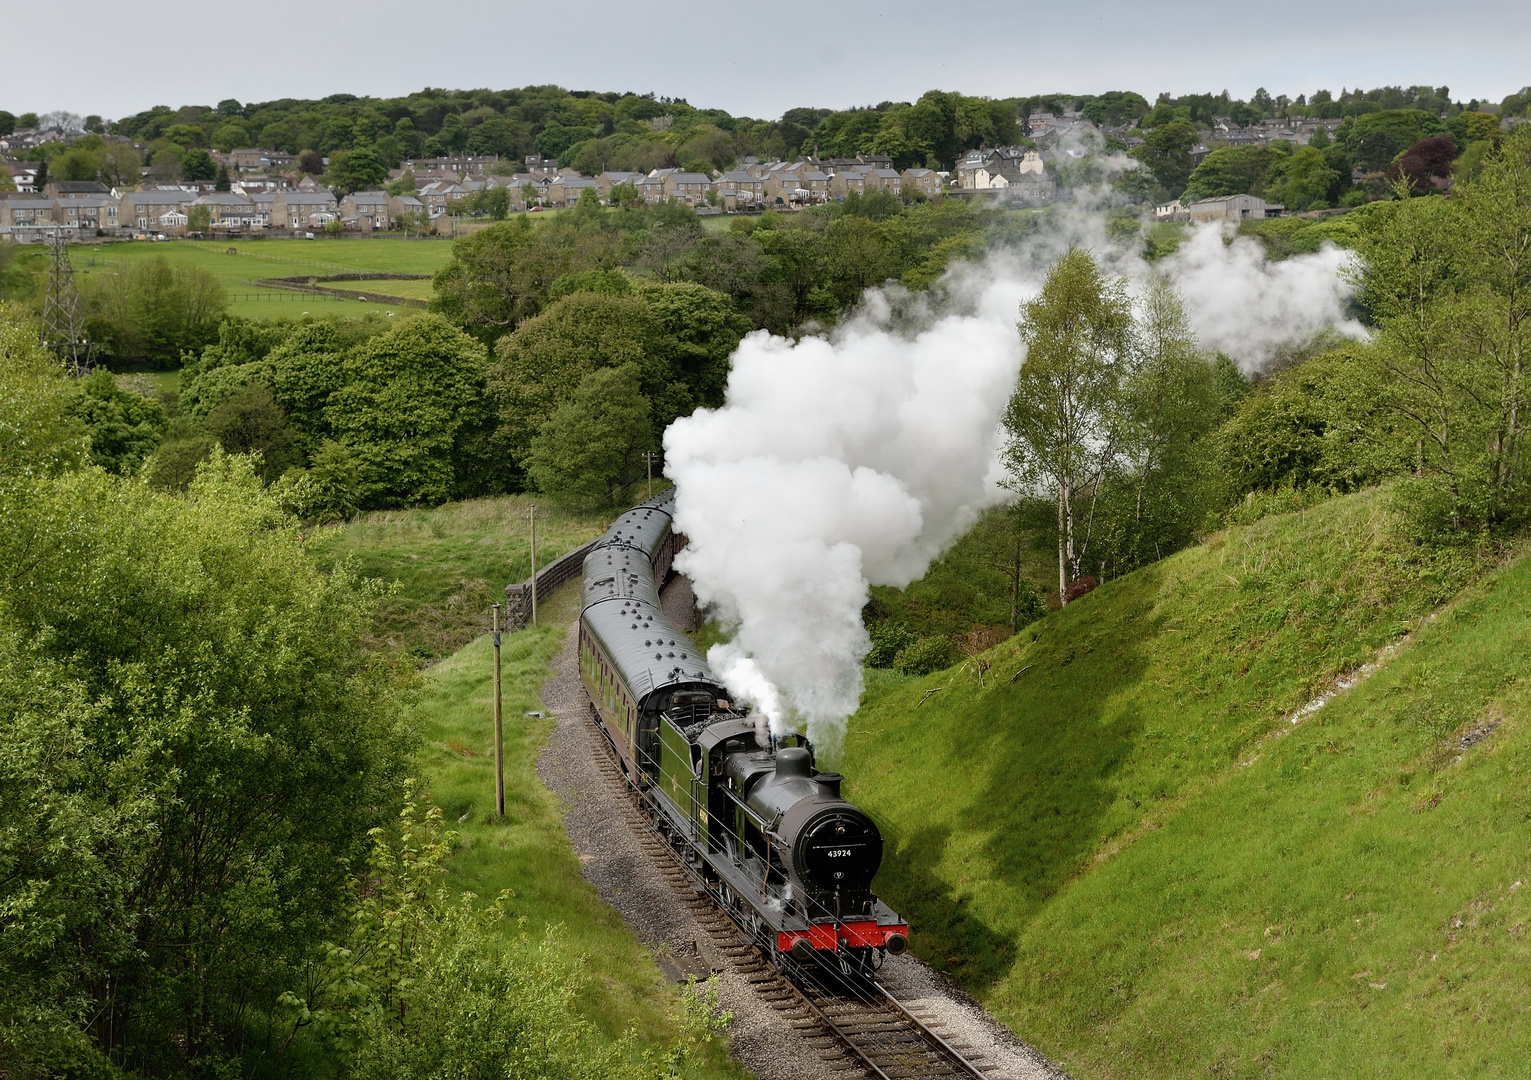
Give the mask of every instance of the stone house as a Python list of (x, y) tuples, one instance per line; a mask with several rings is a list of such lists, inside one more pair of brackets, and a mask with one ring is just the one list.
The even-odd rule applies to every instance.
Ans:
[(124, 193), (118, 215), (121, 227), (142, 230), (161, 228), (161, 219), (167, 214), (178, 214), (184, 217), (186, 211), (197, 197), (194, 193), (181, 190), (155, 190)]
[(711, 178), (701, 173), (676, 171), (662, 177), (664, 194), (690, 204), (694, 204), (704, 201), (706, 193), (711, 187)]
[(934, 170), (921, 167), (911, 167), (903, 172), (903, 185), (906, 190), (923, 192), (927, 197), (934, 199), (941, 195), (942, 188), (940, 175)]
[[(358, 226), (370, 231), (388, 229), (391, 223), (390, 210), (390, 197), (385, 191), (353, 192), (339, 202), (338, 207), (341, 218), (348, 223), (356, 222)], [(363, 218), (367, 224), (362, 225)]]
[(119, 201), (106, 194), (66, 195), (55, 202), (55, 216), (64, 227), (90, 231), (101, 230), (115, 230), (118, 225)]
[(257, 216), (254, 202), (246, 196), (231, 192), (215, 193), (198, 197), (193, 205), (206, 206), (210, 213), (210, 228), (222, 231), (231, 231), (256, 226)]
[(270, 207), (270, 227), (300, 231), (322, 227), (337, 216), (338, 204), (333, 194), (326, 190), (307, 192), (274, 192)]

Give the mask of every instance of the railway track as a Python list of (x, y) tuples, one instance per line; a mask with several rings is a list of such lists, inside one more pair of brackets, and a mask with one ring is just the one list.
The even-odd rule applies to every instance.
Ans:
[(929, 1020), (918, 1006), (905, 1006), (877, 981), (852, 980), (788, 959), (792, 979), (777, 970), (717, 905), (653, 823), (619, 765), (607, 739), (595, 719), (593, 706), (589, 706), (588, 724), (582, 727), (588, 740), (603, 750), (596, 758), (604, 779), (626, 791), (627, 820), (641, 847), (711, 939), (711, 944), (760, 996), (812, 1045), (830, 1068), (850, 1078), (859, 1075), (882, 1080), (985, 1080), (999, 1069), (965, 1043), (947, 1040), (938, 1021)]

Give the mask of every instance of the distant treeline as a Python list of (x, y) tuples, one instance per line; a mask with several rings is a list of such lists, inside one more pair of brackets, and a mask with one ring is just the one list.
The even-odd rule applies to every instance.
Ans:
[[(875, 151), (893, 156), (896, 166), (952, 167), (958, 155), (969, 148), (1020, 143), (1025, 135), (1017, 120), (1038, 113), (1079, 112), (1097, 124), (1157, 126), (1179, 120), (1203, 126), (1222, 116), (1242, 126), (1273, 117), (1341, 118), (1399, 109), (1419, 109), (1440, 116), (1488, 108), (1502, 115), (1522, 115), (1531, 101), (1526, 89), (1497, 103), (1452, 101), (1448, 87), (1400, 87), (1274, 96), (1261, 88), (1247, 102), (1221, 94), (1161, 95), (1153, 102), (1132, 91), (986, 98), (933, 89), (912, 102), (887, 101), (855, 109), (789, 108), (776, 120), (754, 119), (650, 94), (576, 91), (550, 85), (507, 90), (426, 90), (396, 99), (337, 94), (318, 100), (285, 99), (248, 105), (229, 98), (215, 105), (157, 106), (113, 122), (94, 116), (84, 118), (87, 129), (126, 135), (149, 146), (149, 160), (161, 150), (228, 149), (254, 145), (295, 154), (371, 148), (392, 168), (407, 157), (453, 154), (497, 155), (512, 166), (537, 153), (592, 174), (604, 168), (642, 170), (705, 163), (724, 170), (743, 154), (780, 159), (808, 153), (843, 156)], [(39, 118), (0, 111), (0, 134)]]

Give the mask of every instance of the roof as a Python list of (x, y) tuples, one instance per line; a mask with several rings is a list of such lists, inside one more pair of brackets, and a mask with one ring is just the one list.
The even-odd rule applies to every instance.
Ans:
[(59, 193), (79, 194), (101, 194), (106, 192), (107, 188), (98, 181), (55, 181), (54, 186)]
[(414, 206), (418, 207), (423, 205), (418, 199), (413, 196), (406, 195), (397, 197), (403, 205), (410, 206)]
[(278, 193), (287, 204), (314, 205), (336, 202), (333, 194), (327, 191), (314, 193), (310, 192), (284, 192)]
[(141, 205), (177, 205), (181, 203), (193, 201), (196, 197), (193, 193), (181, 191), (145, 191), (143, 192), (131, 192), (124, 195), (125, 200), (130, 199), (135, 203)]
[(387, 203), (390, 197), (386, 192), (380, 191), (370, 191), (366, 192), (353, 192), (350, 197), (355, 204), (368, 203), (374, 204), (379, 203)]
[(710, 178), (700, 173), (690, 172), (677, 172), (672, 174), (673, 181), (677, 183), (698, 184), (705, 184), (710, 183)]
[(217, 192), (199, 197), (196, 202), (203, 205), (227, 205), (248, 206), (253, 205), (252, 201), (245, 196), (230, 192)]
[(760, 181), (749, 172), (742, 170), (733, 170), (724, 174), (721, 178), (724, 181), (736, 183), (759, 183)]
[(640, 704), (653, 690), (691, 683), (722, 687), (693, 641), (670, 623), (659, 606), (651, 556), (670, 535), (674, 493), (672, 489), (626, 512), (596, 543), (584, 560), (582, 618)]

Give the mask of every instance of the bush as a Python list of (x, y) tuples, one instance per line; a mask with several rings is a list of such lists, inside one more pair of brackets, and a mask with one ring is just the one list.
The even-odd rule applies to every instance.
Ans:
[(917, 639), (914, 634), (900, 624), (891, 622), (883, 622), (875, 625), (870, 629), (871, 648), (865, 660), (867, 666), (878, 668), (888, 668), (893, 666), (897, 657), (902, 651), (916, 643)]
[(893, 669), (908, 675), (926, 675), (945, 668), (955, 662), (956, 652), (950, 638), (942, 636), (933, 636), (920, 639), (899, 652), (892, 662)]

